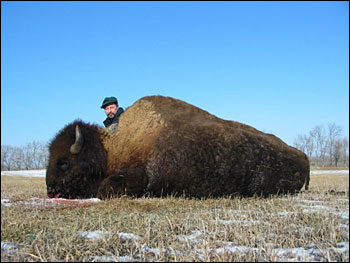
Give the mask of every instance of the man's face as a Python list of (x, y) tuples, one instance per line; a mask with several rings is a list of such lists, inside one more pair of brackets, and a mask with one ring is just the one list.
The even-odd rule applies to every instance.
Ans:
[(104, 108), (105, 112), (108, 117), (108, 118), (112, 118), (114, 117), (116, 113), (118, 108), (116, 104), (110, 104), (108, 105)]

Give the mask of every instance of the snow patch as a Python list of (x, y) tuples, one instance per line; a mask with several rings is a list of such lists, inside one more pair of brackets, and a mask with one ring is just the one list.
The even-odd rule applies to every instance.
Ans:
[(19, 248), (17, 244), (10, 242), (1, 242), (1, 253), (13, 254), (17, 254), (19, 252)]
[(121, 256), (119, 257), (118, 258), (118, 262), (135, 262), (135, 261), (132, 257), (128, 256)]
[(133, 241), (137, 240), (140, 240), (140, 237), (134, 234), (130, 233), (118, 233), (120, 240), (122, 241), (135, 240)]
[(296, 214), (296, 212), (285, 211), (283, 212), (279, 212), (278, 215), (281, 216), (286, 216), (292, 214)]
[(243, 226), (248, 226), (252, 224), (264, 224), (268, 225), (270, 223), (264, 222), (262, 222), (258, 220), (223, 220), (219, 219), (215, 221), (217, 222), (225, 225), (234, 224), (241, 224)]
[[(112, 235), (110, 234), (112, 233), (105, 231), (95, 230), (97, 231), (79, 231), (78, 233), (80, 237), (86, 238), (90, 240), (94, 240), (103, 239)], [(138, 240), (142, 239), (138, 236), (134, 234), (130, 233), (118, 233), (118, 235), (121, 241)]]
[(154, 248), (151, 248), (146, 246), (142, 248), (141, 251), (147, 254), (161, 255), (160, 254), (162, 251), (163, 253), (167, 250), (164, 249)]
[(7, 206), (5, 207), (11, 206), (11, 201), (8, 199), (1, 199), (1, 206)]
[[(96, 262), (116, 262), (115, 257), (111, 256), (93, 256), (89, 258), (89, 261)], [(127, 261), (122, 261), (125, 262)], [(119, 260), (118, 261), (119, 263)]]
[(337, 242), (336, 248), (333, 249), (335, 250), (339, 253), (348, 253), (349, 251), (349, 243), (347, 242), (339, 242), (338, 244)]
[(86, 239), (93, 240), (102, 239), (110, 235), (110, 233), (105, 231), (101, 231), (97, 230), (98, 231), (80, 231), (78, 232), (79, 236), (83, 237), (84, 238), (88, 238)]
[(179, 235), (178, 238), (181, 242), (182, 241), (187, 242), (191, 244), (194, 243), (198, 243), (198, 242), (197, 238), (202, 235), (202, 232), (201, 232), (197, 230), (194, 231), (193, 232), (192, 230), (190, 235)]
[(335, 175), (349, 175), (349, 170), (311, 170), (310, 173), (310, 175), (329, 175), (329, 174), (333, 175), (337, 174)]
[(339, 216), (343, 219), (345, 220), (349, 220), (349, 211), (343, 211), (339, 212), (332, 212), (331, 214)]
[(223, 247), (212, 250), (213, 251), (217, 254), (220, 255), (224, 254), (226, 252), (233, 253), (242, 252), (240, 253), (258, 252), (258, 248), (254, 248), (245, 246), (226, 246), (224, 247)]
[(83, 199), (73, 199), (55, 198), (49, 199), (51, 198), (33, 198), (26, 200), (9, 200), (11, 199), (3, 198), (5, 199), (1, 199), (1, 206), (8, 207), (19, 205), (30, 207), (54, 207), (59, 206), (63, 204), (77, 204), (92, 203), (96, 203), (101, 201), (101, 200), (97, 198)]
[(272, 254), (278, 257), (280, 261), (290, 262), (303, 261), (303, 262), (308, 261), (320, 261), (321, 258), (324, 257), (322, 252), (318, 249), (313, 248), (307, 249), (300, 247), (296, 248), (286, 248), (274, 249), (272, 250)]
[(93, 256), (89, 258), (89, 261), (96, 262), (133, 262), (135, 261), (132, 257), (128, 256), (121, 256), (117, 257), (113, 256), (109, 256), (103, 255), (105, 256)]
[(306, 208), (313, 210), (324, 210), (328, 211), (326, 210), (330, 210), (333, 209), (327, 206), (319, 205), (315, 205), (311, 206), (301, 205), (301, 207)]
[(6, 176), (23, 177), (46, 177), (46, 169), (42, 170), (29, 170), (11, 171), (1, 171), (1, 176)]

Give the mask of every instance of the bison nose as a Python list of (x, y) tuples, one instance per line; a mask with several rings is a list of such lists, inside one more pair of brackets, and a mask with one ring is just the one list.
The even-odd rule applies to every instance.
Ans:
[(54, 191), (51, 187), (47, 187), (47, 193), (49, 198), (53, 198), (54, 196)]
[(47, 189), (47, 193), (49, 198), (55, 198), (53, 197), (57, 198), (61, 196), (62, 195), (61, 190), (63, 189), (59, 186), (53, 187), (48, 186)]

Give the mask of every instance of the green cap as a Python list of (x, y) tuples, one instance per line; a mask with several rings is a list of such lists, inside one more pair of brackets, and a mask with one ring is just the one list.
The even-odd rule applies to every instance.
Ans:
[(106, 106), (113, 103), (117, 105), (118, 105), (118, 102), (116, 97), (106, 97), (103, 102), (101, 108), (105, 108), (105, 106)]

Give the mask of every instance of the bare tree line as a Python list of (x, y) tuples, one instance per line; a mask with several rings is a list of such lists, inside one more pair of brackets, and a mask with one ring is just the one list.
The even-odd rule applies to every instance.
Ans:
[[(316, 126), (307, 134), (299, 134), (294, 141), (293, 146), (304, 152), (308, 157), (312, 166), (344, 166), (349, 167), (349, 139), (346, 137), (341, 137), (342, 128), (334, 123), (329, 123), (326, 127), (321, 125)], [(1, 145), (1, 170), (16, 170), (45, 169), (49, 158), (48, 145), (41, 142), (34, 141), (27, 144), (23, 147), (15, 147), (8, 145)]]
[(349, 167), (349, 138), (341, 136), (342, 128), (334, 123), (330, 123), (326, 126), (320, 125), (316, 126), (307, 134), (299, 134), (294, 141), (294, 147), (304, 152), (308, 156), (311, 165), (316, 166), (329, 166), (334, 167), (342, 166)]
[(47, 144), (40, 142), (34, 141), (27, 144), (23, 147), (15, 147), (8, 145), (1, 145), (1, 170), (22, 170), (41, 169), (45, 169), (47, 165), (49, 155), (48, 148)]

